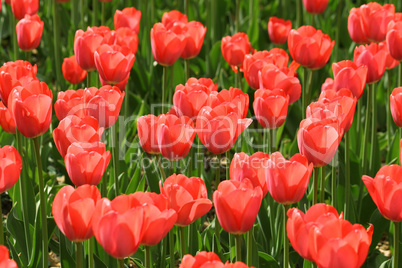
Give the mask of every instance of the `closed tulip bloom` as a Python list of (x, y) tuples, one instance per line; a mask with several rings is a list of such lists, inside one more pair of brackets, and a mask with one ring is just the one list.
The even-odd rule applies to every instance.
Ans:
[(83, 70), (78, 64), (75, 55), (72, 56), (64, 59), (62, 66), (62, 72), (64, 77), (69, 83), (73, 84), (77, 84), (82, 83), (85, 79), (87, 75), (87, 71)]
[(241, 181), (226, 180), (219, 183), (217, 190), (213, 194), (213, 201), (217, 217), (223, 229), (229, 233), (237, 235), (245, 233), (250, 230), (253, 226), (260, 208), (263, 195), (261, 188), (259, 186), (255, 188), (249, 180), (245, 179)]
[(37, 80), (36, 76), (37, 70), (37, 65), (32, 65), (27, 61), (18, 60), (14, 62), (8, 62), (4, 63), (4, 65), (0, 67), (0, 97), (4, 105), (8, 108), (8, 103), (9, 95), (13, 89), (17, 86), (22, 86), (32, 81), (33, 80)]
[(184, 175), (178, 174), (179, 175), (173, 174), (164, 181), (163, 186), (160, 181), (160, 192), (168, 198), (169, 208), (175, 210), (178, 216), (177, 218), (176, 225), (182, 227), (186, 226), (190, 224), (207, 213), (212, 208), (212, 203), (208, 198), (206, 186), (203, 180), (197, 177), (191, 177), (189, 178)]
[(369, 41), (365, 33), (364, 27), (362, 24), (362, 10), (359, 8), (352, 8), (349, 13), (348, 20), (348, 26), (347, 24), (349, 34), (352, 40), (353, 41), (358, 44), (362, 44), (369, 43)]
[(240, 261), (236, 261), (235, 263), (229, 263), (229, 261), (226, 261), (225, 265), (222, 267), (227, 268), (256, 268), (252, 266), (250, 266), (250, 267), (244, 263)]
[(84, 100), (87, 105), (87, 114), (97, 119), (101, 127), (108, 128), (114, 125), (118, 118), (123, 100), (125, 95), (125, 92), (120, 91), (119, 87), (107, 85), (98, 89), (94, 87), (89, 88), (85, 90), (84, 95)]
[(327, 99), (332, 100), (336, 98), (346, 96), (344, 97), (354, 98), (354, 96), (352, 92), (348, 89), (347, 88), (343, 88), (337, 91), (336, 91), (331, 88), (326, 88), (320, 92), (319, 101), (323, 99)]
[(301, 200), (307, 188), (313, 169), (313, 164), (308, 162), (307, 158), (300, 154), (295, 154), (288, 160), (284, 158), (280, 152), (276, 152), (270, 155), (266, 171), (266, 178), (268, 190), (275, 201), (279, 203), (287, 205), (295, 203)]
[(141, 16), (141, 11), (136, 9), (135, 7), (127, 7), (120, 11), (121, 10), (116, 10), (115, 14), (114, 15), (114, 26), (116, 30), (120, 28), (122, 28), (126, 27), (130, 29), (136, 33), (137, 35), (139, 32)]
[(381, 42), (386, 39), (387, 29), (388, 23), (394, 18), (395, 8), (394, 4), (386, 4), (382, 7), (379, 3), (371, 2), (360, 7), (361, 11), (361, 21), (362, 27), (367, 38), (371, 42)]
[(296, 30), (291, 30), (288, 37), (288, 45), (290, 54), (295, 61), (301, 65), (310, 69), (319, 69), (325, 66), (329, 59), (333, 48), (335, 44), (335, 41), (331, 41), (329, 35), (325, 34), (311, 26), (303, 26)]
[(388, 48), (387, 43), (388, 42), (384, 41), (379, 43), (378, 44), (379, 49), (384, 51), (386, 54), (386, 70), (388, 70), (392, 69), (396, 67), (401, 63), (392, 57)]
[(227, 36), (222, 38), (221, 45), (221, 50), (224, 60), (231, 66), (233, 70), (237, 71), (237, 67), (240, 67), (243, 63), (245, 56), (246, 55), (253, 51), (253, 49), (250, 44), (249, 39), (246, 33), (239, 32), (232, 36)]
[(166, 27), (161, 23), (156, 23), (151, 30), (151, 44), (153, 56), (155, 60), (161, 65), (165, 66), (169, 66), (173, 64), (181, 55), (186, 45), (185, 40), (185, 36), (182, 34), (177, 34)]
[(334, 90), (334, 80), (331, 78), (326, 78), (325, 82), (322, 84), (321, 88), (321, 92), (324, 92), (328, 90)]
[(74, 44), (74, 53), (76, 57), (77, 62), (81, 68), (89, 72), (95, 70), (96, 68), (94, 56), (95, 51), (103, 44), (104, 36), (100, 32), (92, 30), (82, 31), (81, 29), (76, 31), (75, 35)]
[(292, 28), (292, 22), (289, 20), (284, 21), (286, 20), (280, 18), (274, 17), (270, 17), (268, 24), (268, 31), (269, 37), (271, 41), (272, 42), (276, 44), (282, 44), (286, 43), (288, 36), (289, 33)]
[(75, 189), (72, 186), (68, 185), (59, 190), (54, 199), (52, 207), (52, 213), (56, 223), (61, 232), (70, 240), (76, 242), (81, 242), (93, 237), (92, 224), (92, 220), (96, 205), (101, 198), (99, 190), (94, 185), (82, 185)]
[(11, 0), (11, 6), (12, 12), (14, 16), (17, 20), (21, 20), (22, 19), (27, 15), (33, 15), (37, 13), (39, 8), (39, 0)]
[(207, 28), (203, 26), (200, 22), (196, 21), (192, 21), (186, 24), (187, 31), (184, 33), (186, 41), (185, 42), (186, 44), (182, 53), (181, 56), (184, 59), (190, 59), (195, 57), (199, 54), (202, 47)]
[(388, 49), (392, 57), (398, 61), (402, 61), (402, 20), (398, 21), (391, 21), (388, 25), (386, 38)]
[(64, 158), (70, 145), (75, 142), (87, 142), (85, 143), (90, 144), (101, 141), (100, 140), (103, 132), (103, 128), (99, 128), (99, 124), (97, 120), (91, 116), (81, 117), (74, 115), (69, 115), (60, 121), (58, 127), (54, 129), (53, 134), (53, 138), (56, 146), (60, 154)]
[(16, 132), (16, 127), (14, 119), (10, 112), (10, 110), (6, 107), (4, 106), (3, 102), (0, 102), (0, 125), (2, 129), (6, 132), (11, 134), (15, 134)]
[(226, 103), (230, 103), (234, 105), (233, 107), (237, 107), (237, 113), (241, 118), (245, 118), (247, 116), (249, 104), (249, 98), (248, 94), (243, 92), (241, 89), (237, 88), (230, 87), (229, 90), (223, 88), (219, 93), (216, 91), (211, 92), (208, 98), (206, 105), (212, 108), (218, 107), (216, 106)]
[(308, 12), (312, 14), (320, 14), (324, 12), (328, 4), (328, 0), (303, 0), (303, 4), (307, 12)]
[(90, 143), (82, 142), (75, 142), (70, 145), (64, 158), (67, 172), (71, 180), (76, 186), (80, 186), (86, 184), (94, 185), (98, 185), (110, 161), (111, 155), (109, 151), (106, 151), (106, 145), (101, 142)]
[(158, 124), (158, 120), (159, 118), (154, 115), (150, 114), (151, 115), (141, 116), (141, 117), (137, 119), (137, 130), (140, 144), (144, 151), (151, 154), (159, 154), (160, 152), (158, 142), (158, 136), (157, 132)]
[(0, 150), (0, 193), (3, 193), (8, 190), (11, 189), (18, 180), (22, 169), (22, 160), (20, 155), (17, 150), (13, 147), (8, 145), (4, 145)]
[(158, 146), (162, 156), (170, 160), (176, 160), (183, 159), (188, 153), (191, 148), (195, 135), (194, 124), (192, 120), (186, 116), (178, 117), (175, 115), (164, 115), (164, 114), (158, 117), (157, 135)]
[(96, 239), (106, 252), (115, 258), (122, 259), (130, 256), (136, 252), (140, 244), (142, 236), (144, 219), (144, 208), (136, 204), (129, 195), (120, 195), (111, 201), (106, 198), (102, 198), (97, 204), (92, 222), (93, 231)]
[(368, 69), (366, 83), (369, 84), (379, 81), (383, 75), (385, 71), (386, 63), (386, 52), (379, 48), (378, 44), (374, 43), (369, 44), (371, 45), (362, 45), (355, 48), (354, 53), (354, 61), (358, 66), (362, 65), (366, 65)]
[(223, 267), (223, 263), (222, 262), (219, 257), (216, 253), (212, 252), (211, 252), (202, 251), (197, 253), (194, 257), (192, 255), (188, 254), (184, 255), (181, 263), (179, 267), (180, 268), (197, 268), (204, 267), (204, 265), (208, 267)]
[(240, 134), (252, 123), (252, 119), (242, 119), (238, 114), (238, 108), (232, 103), (220, 104), (216, 108), (206, 107), (202, 108), (196, 122), (196, 128), (197, 134), (204, 146), (211, 152), (215, 154), (220, 154), (225, 152), (232, 148)]
[(52, 116), (52, 92), (44, 82), (33, 81), (23, 87), (19, 86), (15, 87), (9, 96), (10, 111), (15, 121), (17, 129), (26, 137), (31, 138), (37, 137), (45, 133), (48, 129), (50, 125)]
[(188, 17), (184, 14), (183, 14), (179, 11), (175, 10), (171, 10), (173, 11), (166, 12), (163, 14), (162, 19), (162, 24), (168, 29), (170, 29), (173, 25), (173, 24), (177, 22), (188, 23)]
[(371, 197), (378, 208), (381, 214), (386, 218), (392, 221), (397, 222), (402, 221), (402, 212), (399, 201), (401, 196), (402, 186), (402, 167), (398, 165), (386, 165), (379, 170), (374, 178), (368, 177), (370, 176), (363, 175), (362, 179)]
[(306, 156), (308, 160), (314, 164), (314, 167), (319, 167), (324, 166), (330, 163), (337, 150), (343, 134), (343, 130), (339, 127), (339, 120), (331, 118), (322, 120), (313, 118), (311, 119), (306, 119), (301, 121), (298, 133), (297, 134), (297, 138), (299, 150), (302, 155)]
[(41, 40), (44, 24), (44, 22), (40, 20), (40, 17), (36, 14), (32, 15), (27, 15), (17, 23), (16, 28), (18, 44), (21, 50), (26, 51), (30, 51), (38, 47)]
[(257, 152), (250, 156), (242, 152), (241, 153), (237, 153), (233, 156), (230, 167), (230, 180), (241, 181), (247, 178), (252, 183), (254, 187), (260, 187), (262, 191), (264, 196), (267, 194), (268, 190), (265, 178), (265, 171), (268, 165), (269, 156), (267, 153)]
[(289, 102), (289, 96), (281, 89), (268, 90), (260, 89), (255, 92), (255, 97), (253, 107), (256, 117), (258, 121), (262, 127), (267, 128), (274, 129), (280, 127), (285, 122), (287, 114)]
[(398, 127), (402, 127), (402, 87), (398, 87), (393, 90), (391, 95), (390, 98), (390, 107), (392, 116), (395, 123)]
[(10, 259), (9, 254), (8, 248), (6, 246), (2, 245), (0, 245), (0, 266), (6, 268), (18, 268), (17, 264), (14, 260)]
[(114, 43), (119, 46), (122, 47), (128, 47), (134, 55), (137, 53), (139, 40), (137, 34), (130, 29), (125, 27), (124, 28), (120, 28), (115, 31), (115, 39)]
[(337, 91), (342, 90), (340, 89), (346, 88), (350, 90), (357, 99), (360, 99), (363, 93), (366, 83), (368, 68), (364, 65), (357, 65), (353, 62), (348, 60), (332, 63), (332, 67), (334, 78), (334, 84), (332, 88)]

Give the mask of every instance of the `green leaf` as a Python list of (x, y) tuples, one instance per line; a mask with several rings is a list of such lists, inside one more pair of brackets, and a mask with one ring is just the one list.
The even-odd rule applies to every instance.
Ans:
[(274, 268), (278, 268), (280, 267), (278, 263), (275, 259), (275, 258), (268, 254), (264, 252), (258, 251), (259, 261), (260, 267), (267, 267)]

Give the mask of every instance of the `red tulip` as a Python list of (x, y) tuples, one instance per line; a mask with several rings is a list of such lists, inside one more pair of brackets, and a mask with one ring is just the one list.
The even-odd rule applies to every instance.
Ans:
[(155, 115), (149, 114), (151, 115), (141, 116), (141, 117), (137, 119), (137, 128), (139, 139), (140, 144), (144, 151), (151, 154), (159, 154), (160, 152), (158, 142), (158, 136), (157, 132), (158, 124), (159, 117), (153, 116)]
[(216, 253), (212, 252), (211, 252), (202, 251), (197, 253), (194, 257), (190, 254), (184, 255), (181, 263), (179, 267), (180, 268), (198, 268), (206, 266), (209, 267), (223, 267), (223, 264), (219, 257)]
[[(328, 90), (334, 90), (334, 80), (331, 78), (326, 78), (325, 82), (322, 84), (321, 88), (321, 92), (324, 92)], [(365, 80), (364, 81), (365, 83)]]
[(3, 193), (8, 190), (11, 189), (18, 180), (22, 169), (22, 160), (20, 155), (17, 150), (13, 147), (8, 145), (4, 145), (0, 150), (0, 193)]
[(52, 209), (53, 216), (56, 223), (61, 232), (70, 240), (76, 242), (81, 242), (93, 237), (92, 224), (92, 220), (96, 205), (101, 198), (99, 190), (94, 185), (82, 185), (75, 189), (69, 185), (61, 188), (54, 198)]
[(300, 154), (295, 154), (288, 160), (285, 159), (280, 152), (274, 152), (268, 161), (266, 173), (267, 188), (274, 200), (280, 203), (287, 205), (295, 203), (301, 200), (307, 188), (313, 169), (313, 164), (308, 162), (307, 158)]
[(75, 34), (74, 47), (74, 51), (77, 61), (81, 68), (89, 72), (95, 70), (96, 68), (94, 56), (95, 51), (102, 45), (104, 38), (101, 31), (97, 29), (92, 29), (90, 28), (85, 32), (81, 30), (77, 30)]
[(75, 142), (87, 142), (85, 143), (90, 144), (101, 141), (100, 140), (103, 132), (103, 128), (99, 128), (99, 122), (94, 118), (89, 116), (81, 118), (75, 115), (70, 115), (61, 120), (57, 128), (54, 129), (53, 134), (53, 138), (56, 146), (62, 157), (64, 158), (70, 145)]
[(398, 127), (402, 127), (402, 87), (398, 87), (393, 90), (391, 95), (390, 98), (390, 107), (392, 116), (395, 123)]
[(366, 36), (364, 27), (362, 24), (362, 10), (359, 8), (352, 8), (349, 13), (348, 20), (348, 31), (351, 38), (354, 42), (358, 44), (362, 44), (369, 43), (369, 41)]
[(167, 178), (162, 186), (160, 181), (160, 192), (168, 198), (169, 208), (174, 209), (177, 213), (178, 217), (176, 223), (177, 226), (183, 227), (188, 225), (207, 213), (212, 208), (212, 203), (208, 198), (207, 190), (204, 181), (196, 177), (189, 178), (184, 175), (178, 174), (179, 175), (174, 174)]
[(8, 248), (6, 246), (2, 245), (0, 245), (0, 266), (6, 268), (18, 268), (17, 264), (14, 260), (10, 259), (9, 254)]
[(48, 129), (50, 125), (52, 116), (52, 92), (44, 82), (32, 81), (23, 87), (19, 86), (15, 87), (9, 96), (9, 102), (11, 114), (14, 118), (18, 132), (19, 130), (23, 136), (30, 138), (35, 138), (45, 133)]
[(185, 116), (180, 117), (180, 118), (175, 115), (163, 115), (158, 116), (157, 129), (157, 138), (159, 150), (164, 157), (170, 160), (178, 160), (184, 158), (188, 153), (191, 148), (193, 141), (195, 137), (194, 125), (193, 121), (189, 118)]
[(141, 18), (141, 11), (136, 9), (135, 7), (129, 7), (125, 8), (121, 11), (117, 9), (114, 15), (114, 26), (116, 30), (120, 28), (124, 28), (125, 27), (129, 28), (137, 34), (139, 33), (140, 22)]
[(269, 37), (271, 41), (272, 42), (276, 44), (282, 44), (286, 43), (288, 36), (289, 33), (292, 28), (292, 23), (290, 20), (286, 20), (279, 18), (273, 16), (269, 18), (268, 27), (268, 31)]
[(388, 47), (388, 49), (392, 57), (398, 61), (402, 61), (402, 20), (398, 21), (392, 21), (388, 24), (387, 31), (386, 39)]
[(250, 230), (253, 226), (260, 208), (263, 195), (261, 188), (259, 186), (255, 188), (247, 178), (241, 181), (226, 180), (219, 183), (217, 190), (213, 194), (213, 199), (217, 217), (223, 229), (229, 233), (237, 235), (242, 234)]
[(360, 7), (361, 11), (361, 22), (362, 28), (367, 39), (372, 42), (381, 42), (386, 39), (387, 29), (388, 23), (394, 18), (395, 8), (394, 4), (386, 4), (382, 7), (379, 3), (371, 2)]
[(169, 66), (173, 64), (181, 55), (186, 45), (185, 40), (185, 36), (182, 34), (177, 34), (166, 27), (161, 23), (156, 23), (151, 30), (151, 44), (153, 56), (155, 60), (160, 64), (164, 66)]
[(346, 60), (347, 61), (342, 61), (332, 64), (332, 68), (334, 77), (334, 82), (333, 89), (337, 91), (341, 90), (342, 88), (346, 88), (350, 90), (357, 99), (360, 99), (363, 93), (366, 83), (368, 67), (364, 65), (357, 66), (354, 62)]
[(7, 107), (9, 106), (8, 103), (9, 95), (13, 89), (17, 86), (23, 86), (33, 80), (37, 80), (36, 76), (37, 70), (37, 66), (35, 65), (32, 66), (29, 62), (20, 60), (13, 62), (8, 62), (4, 63), (4, 65), (0, 67), (0, 97), (4, 105)]
[(388, 70), (392, 69), (396, 67), (401, 63), (395, 59), (391, 56), (390, 52), (388, 49), (387, 42), (385, 41), (378, 43), (379, 50), (381, 50), (385, 51), (386, 55), (386, 70)]
[(27, 15), (17, 23), (16, 28), (18, 44), (21, 50), (26, 51), (30, 51), (38, 47), (41, 40), (44, 24), (44, 22), (40, 20), (40, 17), (36, 14), (32, 15)]
[(324, 34), (321, 30), (317, 30), (311, 26), (303, 26), (296, 30), (291, 30), (289, 34), (288, 41), (289, 52), (294, 60), (301, 65), (310, 69), (319, 69), (325, 66), (328, 61), (336, 41), (331, 41), (329, 35)]
[(335, 154), (341, 140), (344, 131), (340, 128), (338, 120), (333, 118), (324, 120), (309, 118), (301, 121), (298, 133), (297, 134), (297, 138), (299, 150), (302, 155), (306, 156), (309, 161), (313, 163), (315, 167), (323, 166), (329, 164)]
[(87, 114), (97, 119), (101, 127), (108, 128), (114, 125), (118, 118), (123, 100), (125, 95), (125, 91), (121, 92), (119, 88), (115, 86), (106, 85), (98, 89), (94, 87), (87, 88), (84, 93), (84, 99), (87, 106)]
[(320, 14), (324, 12), (328, 4), (328, 0), (303, 0), (303, 4), (307, 12), (308, 12), (312, 14)]
[(57, 100), (54, 105), (55, 112), (58, 119), (62, 120), (69, 115), (76, 115), (81, 118), (85, 117), (86, 113), (86, 107), (84, 101), (84, 89), (79, 89), (77, 90), (72, 90), (62, 91), (58, 93)]
[(186, 24), (186, 26), (187, 30), (184, 35), (185, 35), (185, 42), (186, 44), (182, 53), (181, 52), (181, 57), (184, 59), (190, 59), (195, 57), (199, 54), (203, 44), (204, 39), (206, 32), (207, 29), (200, 22), (196, 21), (192, 21)]
[(74, 84), (78, 84), (83, 82), (87, 76), (87, 71), (83, 70), (78, 64), (75, 55), (72, 56), (64, 59), (62, 66), (62, 72), (64, 77), (69, 83)]
[(0, 124), (3, 130), (8, 133), (13, 134), (17, 133), (16, 132), (16, 127), (14, 119), (10, 112), (10, 110), (6, 107), (4, 106), (3, 102), (0, 102)]
[(176, 10), (171, 10), (173, 11), (166, 12), (163, 14), (162, 19), (162, 24), (168, 29), (170, 29), (176, 21), (177, 22), (188, 23), (188, 19), (186, 15)]
[(173, 96), (173, 106), (176, 114), (180, 116), (184, 115), (194, 120), (198, 114), (201, 108), (205, 106), (208, 98), (212, 91), (217, 92), (217, 84), (214, 84), (212, 80), (208, 79), (202, 78), (198, 80), (194, 78), (190, 78), (185, 85), (179, 84), (181, 85), (176, 86), (174, 95)]
[(201, 141), (209, 151), (215, 154), (220, 154), (225, 152), (232, 148), (240, 134), (252, 123), (252, 119), (242, 119), (238, 114), (238, 108), (232, 103), (224, 103), (214, 108), (208, 107), (202, 108), (197, 118), (196, 125), (196, 132)]
[(281, 89), (268, 90), (260, 89), (255, 92), (255, 97), (253, 107), (255, 114), (256, 118), (262, 127), (267, 128), (274, 129), (280, 127), (285, 121), (287, 114), (289, 102), (289, 96)]
[(219, 93), (216, 91), (211, 92), (208, 98), (206, 106), (213, 108), (217, 107), (219, 105), (226, 103), (230, 103), (234, 105), (233, 107), (237, 107), (237, 113), (239, 117), (243, 119), (247, 116), (249, 104), (249, 98), (248, 94), (243, 92), (241, 89), (237, 88), (230, 87), (229, 90), (223, 88)]
[(39, 8), (39, 0), (11, 0), (11, 6), (12, 12), (14, 16), (17, 20), (21, 20), (22, 19), (27, 15), (33, 15), (37, 13)]
[(257, 152), (250, 156), (242, 152), (241, 153), (237, 153), (233, 156), (230, 167), (230, 180), (241, 181), (247, 178), (252, 183), (254, 187), (260, 187), (262, 191), (264, 196), (267, 194), (268, 190), (265, 178), (265, 171), (267, 167), (269, 156), (267, 153)]
[(321, 93), (319, 97), (319, 101), (325, 99), (333, 100), (339, 97), (345, 97), (354, 98), (354, 96), (352, 92), (348, 89), (347, 88), (343, 88), (338, 91), (336, 91), (331, 88), (325, 88), (325, 89), (321, 91)]
[(248, 54), (253, 51), (253, 49), (249, 41), (247, 34), (239, 32), (232, 36), (227, 36), (222, 38), (221, 45), (221, 50), (223, 57), (229, 64), (236, 73), (237, 71), (237, 67), (240, 67), (243, 63), (246, 54)]
[(71, 144), (68, 148), (66, 155), (64, 156), (67, 172), (71, 180), (76, 186), (80, 186), (86, 184), (94, 185), (98, 185), (110, 161), (111, 155), (109, 151), (106, 151), (106, 146), (104, 143), (100, 142), (89, 143), (85, 142), (76, 142)]
[(124, 27), (125, 28), (120, 28), (115, 31), (115, 39), (114, 43), (119, 46), (124, 47), (128, 47), (134, 55), (137, 53), (138, 45), (139, 42), (138, 35), (134, 33), (130, 28)]
[(366, 65), (368, 68), (366, 83), (369, 84), (379, 81), (383, 75), (385, 71), (386, 63), (386, 52), (380, 49), (376, 43), (372, 43), (369, 45), (362, 45), (355, 48), (354, 53), (354, 61), (358, 66), (362, 65)]
[(96, 239), (108, 254), (116, 258), (121, 259), (130, 256), (136, 252), (140, 244), (142, 237), (144, 218), (144, 210), (143, 206), (139, 206), (132, 201), (132, 197), (125, 195), (121, 195), (116, 197), (113, 201), (104, 198), (98, 201), (92, 221), (92, 227)]

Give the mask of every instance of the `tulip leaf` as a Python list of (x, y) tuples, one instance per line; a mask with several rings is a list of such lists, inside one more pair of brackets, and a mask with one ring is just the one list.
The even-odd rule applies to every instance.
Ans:
[(96, 254), (92, 255), (94, 256), (94, 263), (96, 268), (107, 268), (108, 266), (103, 262), (102, 261)]
[(278, 263), (275, 259), (275, 258), (268, 254), (264, 252), (260, 251), (258, 251), (259, 261), (260, 267), (265, 267), (278, 268), (280, 267)]
[(62, 267), (74, 267), (75, 265), (75, 261), (73, 256), (74, 254), (75, 253), (71, 252), (71, 248), (73, 248), (73, 243), (66, 238), (60, 231), (58, 231), (59, 243), (60, 259)]
[(376, 249), (377, 246), (384, 233), (389, 229), (390, 221), (384, 218), (379, 211), (377, 207), (372, 214), (368, 223), (372, 224), (374, 226), (374, 230), (372, 238), (372, 242), (369, 249), (369, 253)]
[(397, 163), (399, 158), (400, 148), (400, 140), (399, 135), (394, 135), (394, 138), (393, 136), (392, 141), (386, 157), (386, 163), (389, 164)]
[[(160, 180), (158, 171), (158, 167), (156, 161), (157, 161), (156, 158), (153, 158), (150, 162), (150, 164), (146, 166), (144, 164), (144, 167), (146, 175), (146, 180), (149, 188), (151, 192), (160, 193), (159, 186), (159, 182)], [(167, 168), (166, 170), (165, 168), (165, 175), (167, 171), (168, 172)]]
[(24, 265), (26, 268), (28, 265), (28, 258), (31, 254), (31, 252), (30, 251), (28, 255), (27, 242), (30, 238), (31, 240), (30, 236), (29, 238), (25, 236), (24, 224), (23, 221), (19, 220), (17, 217), (16, 206), (14, 206), (8, 215), (6, 225), (7, 230), (8, 230), (15, 241), (15, 243), (14, 247), (17, 252), (21, 252), (21, 261)]
[(378, 267), (381, 268), (390, 268), (392, 265), (392, 259), (389, 259), (385, 261)]

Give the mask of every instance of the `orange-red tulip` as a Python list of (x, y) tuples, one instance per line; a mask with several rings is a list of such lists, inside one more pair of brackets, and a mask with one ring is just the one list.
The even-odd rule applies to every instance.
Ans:
[(114, 44), (115, 44), (122, 47), (128, 47), (134, 55), (137, 53), (138, 45), (139, 42), (138, 35), (134, 33), (131, 29), (124, 27), (125, 28), (120, 28), (115, 31), (114, 35), (115, 41), (114, 39)]
[(306, 190), (312, 173), (313, 167), (312, 163), (309, 164), (307, 158), (300, 154), (295, 154), (288, 160), (284, 158), (280, 152), (274, 152), (270, 157), (267, 164), (266, 175), (267, 186), (268, 190), (275, 201), (286, 205), (295, 203), (301, 200)]
[(16, 127), (14, 119), (10, 112), (10, 110), (6, 107), (4, 106), (3, 102), (0, 102), (0, 125), (4, 131), (8, 133), (15, 134), (16, 132)]
[(362, 24), (362, 10), (359, 8), (352, 8), (349, 13), (348, 20), (348, 31), (351, 38), (354, 42), (358, 44), (362, 44), (369, 43), (369, 41), (366, 36), (365, 32), (364, 27)]
[(303, 26), (296, 30), (291, 30), (288, 37), (288, 45), (290, 54), (295, 61), (301, 65), (310, 69), (319, 69), (325, 66), (329, 59), (333, 48), (335, 44), (335, 41), (331, 41), (329, 35), (325, 34), (311, 26)]
[(328, 0), (303, 0), (303, 4), (307, 12), (308, 12), (312, 14), (320, 14), (324, 12), (328, 4)]
[(332, 88), (337, 91), (341, 90), (342, 88), (346, 88), (350, 90), (357, 99), (358, 99), (362, 96), (366, 83), (368, 68), (364, 65), (357, 66), (354, 62), (348, 60), (332, 63), (332, 67), (334, 78), (334, 84)]
[(240, 67), (243, 63), (246, 54), (248, 54), (253, 51), (253, 49), (249, 41), (249, 39), (246, 33), (239, 32), (232, 36), (226, 36), (222, 38), (221, 45), (221, 50), (224, 60), (231, 66), (233, 70), (237, 72), (237, 67)]
[(292, 22), (289, 20), (285, 20), (281, 18), (278, 18), (273, 16), (269, 18), (268, 27), (268, 31), (269, 37), (271, 41), (272, 42), (276, 44), (282, 44), (286, 43), (288, 36), (289, 33), (292, 28)]
[(116, 30), (120, 28), (122, 28), (126, 27), (130, 29), (136, 33), (137, 35), (139, 32), (141, 16), (141, 11), (136, 9), (135, 7), (127, 7), (120, 11), (121, 10), (116, 10), (115, 14), (114, 15), (114, 26)]
[(390, 98), (390, 107), (392, 116), (395, 123), (398, 127), (402, 127), (402, 87), (398, 87), (393, 90), (391, 95)]
[(11, 0), (11, 4), (12, 12), (14, 16), (17, 20), (22, 20), (25, 16), (26, 15), (33, 15), (37, 13), (39, 8), (39, 0)]
[(141, 117), (137, 119), (137, 128), (139, 139), (140, 144), (144, 151), (151, 154), (158, 154), (160, 153), (158, 143), (158, 133), (157, 135), (158, 122), (159, 118), (154, 115), (150, 114), (151, 115), (141, 116)]
[(61, 188), (54, 198), (52, 208), (52, 212), (55, 222), (62, 233), (70, 240), (76, 242), (85, 241), (93, 236), (92, 225), (92, 220), (96, 205), (101, 198), (100, 193), (96, 186), (90, 185), (82, 185), (75, 189), (69, 185)]
[(256, 118), (262, 127), (267, 128), (274, 129), (282, 126), (285, 121), (287, 114), (289, 102), (289, 96), (281, 89), (268, 90), (260, 89), (255, 92), (255, 97), (253, 107), (255, 114)]
[(384, 41), (379, 43), (378, 44), (379, 49), (385, 51), (386, 55), (386, 70), (388, 70), (392, 69), (396, 67), (401, 63), (392, 57), (388, 48), (387, 43), (388, 42)]
[(74, 45), (74, 51), (77, 61), (81, 68), (89, 72), (95, 70), (96, 68), (94, 56), (95, 51), (101, 46), (104, 40), (104, 35), (103, 37), (102, 32), (97, 29), (90, 28), (85, 32), (82, 30), (77, 30), (75, 34)]
[(83, 82), (87, 76), (87, 71), (83, 70), (78, 64), (75, 55), (72, 56), (64, 59), (62, 66), (62, 72), (64, 77), (69, 83), (74, 84), (78, 84)]
[(166, 12), (163, 14), (162, 19), (162, 24), (168, 29), (170, 29), (173, 25), (173, 24), (177, 22), (188, 23), (188, 17), (184, 14), (183, 14), (179, 11), (175, 10), (171, 10), (173, 11)]
[(206, 106), (212, 107), (212, 109), (216, 107), (221, 104), (230, 103), (234, 105), (233, 107), (237, 107), (237, 113), (241, 119), (247, 116), (249, 104), (249, 98), (248, 94), (243, 92), (241, 89), (237, 88), (230, 87), (229, 90), (223, 88), (219, 93), (216, 91), (212, 91), (209, 96), (207, 102)]
[(179, 268), (199, 268), (204, 266), (204, 265), (208, 267), (221, 267), (224, 265), (223, 264), (219, 257), (216, 253), (212, 252), (210, 252), (202, 251), (198, 253), (193, 257), (192, 255), (188, 254), (184, 256), (180, 265)]
[(169, 208), (174, 209), (177, 213), (178, 217), (176, 223), (177, 226), (183, 227), (188, 225), (207, 213), (212, 208), (212, 203), (208, 198), (206, 186), (202, 178), (194, 177), (189, 178), (184, 175), (178, 174), (179, 175), (173, 174), (164, 181), (163, 186), (160, 181), (160, 192), (168, 198)]
[(11, 188), (18, 181), (22, 168), (22, 160), (20, 155), (17, 150), (13, 147), (8, 145), (4, 145), (0, 150), (0, 193), (3, 193)]
[(217, 217), (223, 229), (229, 233), (237, 235), (242, 234), (250, 230), (253, 226), (260, 208), (263, 195), (261, 188), (258, 186), (254, 188), (253, 184), (247, 179), (240, 181), (228, 180), (220, 182), (217, 189), (213, 194), (213, 199)]
[(0, 266), (6, 268), (18, 268), (17, 264), (14, 260), (10, 259), (9, 255), (9, 251), (7, 247), (3, 245), (0, 245)]
[(44, 23), (37, 14), (31, 15), (27, 15), (16, 24), (16, 29), (18, 44), (21, 50), (26, 51), (30, 51), (37, 48), (39, 45), (41, 40), (44, 24)]
[(84, 89), (80, 89), (76, 90), (72, 90), (62, 91), (58, 93), (57, 100), (54, 105), (55, 112), (57, 117), (60, 121), (66, 117), (70, 115), (76, 115), (81, 118), (85, 117), (86, 113), (86, 108), (84, 101)]
[(399, 61), (402, 61), (402, 20), (398, 21), (392, 21), (388, 24), (388, 28), (386, 39), (388, 47), (388, 49), (390, 53), (393, 58)]
[(387, 29), (388, 23), (394, 18), (395, 8), (394, 4), (386, 4), (382, 7), (379, 3), (371, 2), (360, 7), (361, 11), (361, 22), (362, 28), (367, 39), (372, 42), (381, 42), (386, 39)]
[(185, 42), (186, 44), (181, 55), (182, 59), (190, 59), (195, 57), (199, 54), (202, 47), (207, 28), (203, 26), (200, 22), (196, 21), (192, 21), (186, 24), (187, 31), (184, 33), (185, 37)]
[(354, 53), (354, 61), (358, 66), (362, 65), (366, 65), (368, 68), (366, 83), (369, 84), (379, 81), (383, 75), (385, 71), (386, 65), (386, 52), (379, 48), (378, 44), (374, 43), (369, 44), (371, 45), (362, 45), (355, 48)]

